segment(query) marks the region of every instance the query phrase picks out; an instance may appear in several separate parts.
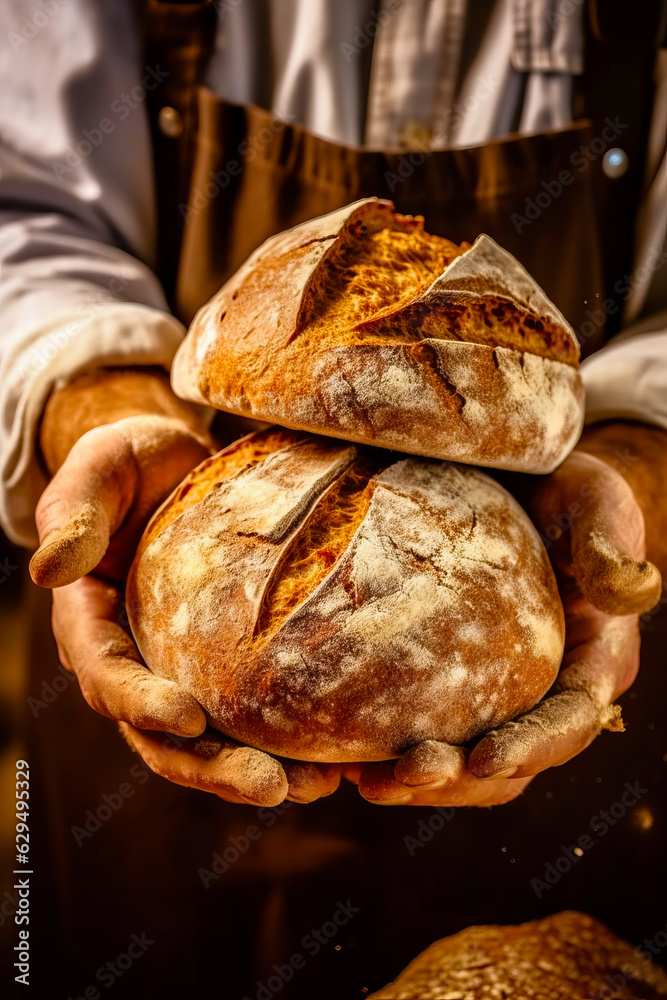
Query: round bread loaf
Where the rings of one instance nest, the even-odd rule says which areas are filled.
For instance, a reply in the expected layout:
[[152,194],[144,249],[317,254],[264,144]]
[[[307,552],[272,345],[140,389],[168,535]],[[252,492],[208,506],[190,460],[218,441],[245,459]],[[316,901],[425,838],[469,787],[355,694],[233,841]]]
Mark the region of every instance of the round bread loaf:
[[583,392],[578,369],[579,348],[571,326],[516,259],[486,235],[461,246],[423,231],[423,218],[397,215],[391,202],[369,198],[270,238],[197,314],[171,368],[173,386],[179,396],[259,420],[401,451],[472,464],[536,473],[551,472],[567,455],[580,435],[583,418]]
[[146,663],[158,675],[176,681],[200,701],[212,726],[245,743],[290,758],[331,762],[390,759],[425,739],[460,744],[530,709],[551,686],[560,665],[564,640],[563,613],[550,563],[535,529],[515,500],[493,480],[474,468],[402,456],[271,427],[233,444],[199,466],[162,505],[146,529],[128,578],[127,599],[132,630]]
[[641,955],[640,951],[619,938],[590,916],[574,911],[567,911],[516,926],[474,926],[435,942],[410,963],[394,982],[369,996],[367,1000],[487,1000],[505,998],[516,1000],[655,1000],[667,996],[667,974]]

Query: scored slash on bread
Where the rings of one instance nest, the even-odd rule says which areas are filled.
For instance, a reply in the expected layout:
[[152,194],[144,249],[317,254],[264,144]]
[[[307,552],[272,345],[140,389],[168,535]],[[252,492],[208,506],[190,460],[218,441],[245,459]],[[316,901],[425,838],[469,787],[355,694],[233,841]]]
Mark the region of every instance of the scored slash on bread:
[[460,744],[530,709],[552,685],[560,665],[564,641],[563,615],[553,572],[536,530],[515,500],[498,484],[477,469],[361,448],[344,442],[273,428],[238,441],[195,469],[155,514],[144,533],[128,578],[127,603],[132,630],[145,661],[155,674],[175,681],[198,699],[213,727],[258,749],[303,760],[338,762],[390,759],[426,739]]
[[580,435],[583,418],[583,391],[578,370],[579,347],[570,325],[517,260],[485,234],[462,246],[424,231],[422,218],[398,215],[390,201],[368,198],[268,239],[197,314],[172,366],[172,383],[179,396],[233,413],[294,428],[441,459],[535,473],[551,472],[567,455]]

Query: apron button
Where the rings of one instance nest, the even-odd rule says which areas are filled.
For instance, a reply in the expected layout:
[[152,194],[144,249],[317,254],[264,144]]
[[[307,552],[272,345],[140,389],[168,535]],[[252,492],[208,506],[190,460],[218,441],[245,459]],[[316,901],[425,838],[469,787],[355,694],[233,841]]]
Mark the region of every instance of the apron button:
[[183,120],[181,114],[174,108],[170,106],[165,106],[160,109],[158,116],[158,126],[161,132],[166,136],[170,138],[177,138],[183,133]]
[[627,171],[629,164],[628,156],[624,150],[620,148],[612,148],[605,153],[602,162],[602,169],[606,176],[613,180],[622,177]]

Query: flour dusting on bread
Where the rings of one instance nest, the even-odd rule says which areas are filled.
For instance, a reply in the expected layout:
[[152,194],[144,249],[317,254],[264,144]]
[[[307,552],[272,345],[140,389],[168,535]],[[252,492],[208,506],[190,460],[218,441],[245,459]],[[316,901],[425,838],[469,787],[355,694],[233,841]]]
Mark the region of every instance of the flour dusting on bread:
[[579,348],[574,333],[562,315],[516,259],[483,233],[471,247],[425,232],[423,218],[397,214],[391,202],[368,198],[274,237],[265,243],[198,313],[175,359],[171,379],[178,395],[246,416],[296,429],[458,462],[536,473],[551,472],[571,450],[580,434],[583,418],[583,391],[578,369]]
[[178,682],[202,703],[212,724],[229,735],[264,750],[305,760],[336,761],[387,759],[426,739],[459,744],[531,708],[555,680],[563,648],[563,617],[553,574],[536,530],[513,498],[487,475],[469,467],[396,455],[272,428],[244,440],[203,463],[169,498],[148,526],[127,583],[132,627],[143,657],[155,673]]

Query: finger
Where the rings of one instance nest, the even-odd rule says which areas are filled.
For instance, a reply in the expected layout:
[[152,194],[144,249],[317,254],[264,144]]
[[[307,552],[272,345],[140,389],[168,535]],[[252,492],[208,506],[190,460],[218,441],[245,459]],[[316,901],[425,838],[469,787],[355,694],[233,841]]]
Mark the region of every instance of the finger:
[[508,723],[484,737],[471,753],[468,767],[475,776],[482,779],[519,778],[534,775],[548,768],[565,763],[588,746],[603,728],[623,729],[619,707],[599,704],[586,691],[565,691],[547,699],[531,712],[517,720]]
[[[35,516],[41,546],[31,560],[30,572],[37,585],[53,588],[67,585],[103,563],[105,575],[120,579],[124,577],[141,533],[149,516],[190,470],[210,453],[204,441],[177,421],[162,417],[143,416],[124,419],[88,432],[73,446],[64,463],[42,495]],[[105,556],[112,535],[117,543],[113,555]]]
[[661,592],[661,575],[653,564],[645,560],[645,532],[643,515],[630,486],[621,475],[600,459],[576,450],[555,472],[533,487],[526,499],[527,505],[541,529],[553,543],[550,553],[557,565],[566,565],[568,572],[573,574],[585,595],[596,607],[609,614],[644,613],[658,602]]
[[533,778],[527,777],[517,780],[500,778],[494,781],[480,780],[467,770],[454,783],[438,788],[417,787],[410,789],[396,780],[393,774],[393,762],[379,762],[365,765],[361,773],[359,784],[360,794],[369,802],[379,805],[416,805],[438,807],[455,807],[470,806],[483,807],[504,804],[519,796]]
[[93,709],[107,717],[128,722],[140,729],[170,732],[186,737],[199,736],[206,728],[206,716],[195,698],[172,682],[155,676],[146,668],[132,639],[119,623],[125,609],[118,589],[92,577],[85,577],[76,583],[56,590],[53,596],[53,627],[63,665],[76,675],[84,698]]
[[660,572],[654,564],[646,560],[633,558],[626,550],[620,527],[615,521],[610,522],[603,512],[594,512],[573,527],[572,538],[572,552],[573,572],[584,594],[594,606],[611,615],[641,614],[655,606],[660,599],[662,583]]
[[332,794],[338,788],[341,778],[341,765],[287,760],[281,760],[287,778],[289,787],[287,798],[292,801],[302,803],[308,803]]
[[139,753],[151,770],[175,784],[212,793],[227,801],[270,807],[279,805],[288,795],[288,783],[285,772],[279,761],[263,752],[240,744],[212,730],[207,730],[203,737],[190,741],[140,730],[126,723],[120,723],[120,729],[130,746]]
[[436,786],[441,787],[453,783],[461,777],[465,769],[465,753],[462,748],[432,740],[427,740],[411,748],[399,759],[394,768],[394,776],[399,783],[408,786]]
[[359,781],[359,791],[362,796],[369,801],[379,805],[408,804],[412,799],[412,791],[394,777],[395,761],[383,761],[366,764],[361,771]]
[[49,496],[43,495],[43,510],[55,520],[57,511],[63,522],[40,534],[41,544],[30,560],[29,569],[33,582],[43,588],[54,588],[70,583],[91,571],[101,561],[108,546],[110,534],[108,511],[99,499],[77,501],[72,497],[64,501],[53,492]]
[[565,663],[556,680],[552,693],[569,690],[587,691],[600,706],[608,705],[626,691],[634,681],[638,673],[640,658],[640,636],[637,616],[608,616],[587,604],[584,598],[579,597],[567,602],[566,622],[567,648]]
[[34,582],[39,586],[52,588],[67,585],[95,568],[102,558],[108,546],[110,536],[126,515],[137,487],[138,471],[134,461],[129,437],[122,434],[111,434],[106,426],[86,433],[72,448],[67,458],[42,495],[36,508],[36,524],[41,545],[30,561],[30,572]]
[[547,768],[565,763],[589,745],[602,729],[617,731],[623,728],[620,710],[611,703],[631,685],[638,671],[640,640],[636,616],[609,617],[591,607],[581,597],[567,609],[568,650],[565,663],[548,697],[530,712],[490,733],[473,749],[467,766],[481,779],[506,774],[518,777],[537,773]]

